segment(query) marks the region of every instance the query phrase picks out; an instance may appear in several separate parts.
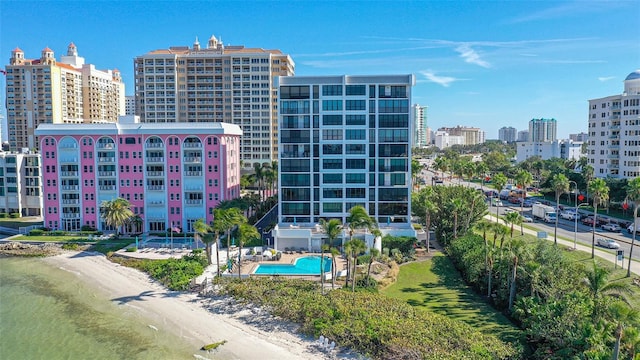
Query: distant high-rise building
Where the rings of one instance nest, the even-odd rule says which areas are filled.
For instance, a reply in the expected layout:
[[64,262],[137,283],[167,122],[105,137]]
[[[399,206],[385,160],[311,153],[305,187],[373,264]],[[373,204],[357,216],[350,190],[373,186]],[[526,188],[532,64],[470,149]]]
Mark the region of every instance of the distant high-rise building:
[[569,134],[569,139],[575,142],[587,142],[588,140],[588,134],[584,132],[579,132],[581,133],[573,134]]
[[135,96],[126,96],[125,99],[125,115],[129,116],[131,115],[135,115],[136,108],[135,103]]
[[511,142],[515,142],[517,139],[517,129],[513,127],[503,127],[499,129],[499,140],[502,141],[509,143]]
[[628,74],[624,82],[624,92],[620,95],[613,95],[597,99],[589,100],[588,141],[588,163],[594,168],[595,176],[602,177],[624,178],[628,179],[640,176],[640,69]]
[[438,129],[438,131],[445,132],[449,134],[449,136],[461,136],[463,139],[463,145],[470,145],[481,144],[485,142],[485,132],[478,128],[458,126],[454,127],[445,127]]
[[413,142],[412,147],[426,147],[430,145],[429,141],[430,139],[428,132],[427,119],[427,106],[421,106],[418,104],[414,104],[413,109],[413,117],[414,125]]
[[44,48],[39,59],[26,59],[23,51],[17,48],[12,51],[10,63],[6,68],[8,139],[12,149],[27,148],[36,148],[40,145],[34,133],[38,125],[44,123],[75,123],[116,122],[119,116],[125,114],[124,85],[118,70],[97,70],[94,65],[86,64],[84,58],[79,56],[76,46],[72,43],[68,46],[67,54],[56,61],[53,50]]
[[529,137],[529,131],[527,130],[522,130],[517,132],[517,142],[524,142],[528,141]]
[[557,122],[555,118],[547,119],[544,118],[536,119],[535,118],[529,121],[529,135],[528,142],[536,142],[555,141],[557,138]]
[[552,158],[559,158],[564,159],[579,160],[582,155],[582,142],[575,142],[571,140],[554,140],[556,141],[533,142],[518,142],[516,152],[517,150],[516,161],[521,162],[531,157],[537,156],[544,160],[548,160]]
[[465,145],[465,140],[464,136],[456,135],[452,135],[445,131],[441,129],[434,133],[435,142],[435,146],[439,149],[444,149],[450,147],[454,145]]
[[[242,129],[241,154],[245,170],[251,170],[254,164],[270,164],[277,159],[278,115],[276,78],[280,76],[292,76],[294,72],[294,63],[290,56],[277,50],[225,45],[213,36],[209,40],[206,48],[201,48],[197,38],[192,47],[180,46],[151,51],[134,59],[136,90],[136,113],[144,123],[195,122],[225,122],[239,125]],[[299,109],[284,109],[294,115]]]
[[41,155],[30,151],[22,152],[5,152],[0,149],[0,212],[10,214],[17,213],[23,216],[40,216],[43,206],[41,162]]

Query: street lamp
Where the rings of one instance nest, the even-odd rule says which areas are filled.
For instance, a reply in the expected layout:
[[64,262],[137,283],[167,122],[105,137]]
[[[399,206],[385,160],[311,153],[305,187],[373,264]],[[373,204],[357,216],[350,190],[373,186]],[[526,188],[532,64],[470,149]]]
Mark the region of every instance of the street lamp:
[[576,191],[576,194],[574,194],[575,206],[575,213],[574,218],[575,222],[574,233],[574,250],[576,249],[577,233],[577,221],[578,207],[577,200],[578,195],[577,194],[578,190],[577,183],[574,181],[570,180],[569,183],[573,183],[575,186],[574,190]]
[[575,222],[574,239],[574,250],[576,249],[577,233],[577,228],[578,214],[578,210],[580,206],[587,206],[590,204],[588,203],[582,203],[578,205],[576,200],[576,210],[574,218]]

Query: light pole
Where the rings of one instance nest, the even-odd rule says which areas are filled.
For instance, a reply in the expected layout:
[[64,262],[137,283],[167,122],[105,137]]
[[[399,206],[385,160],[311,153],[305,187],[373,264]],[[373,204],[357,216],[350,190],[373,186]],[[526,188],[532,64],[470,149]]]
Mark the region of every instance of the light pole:
[[574,251],[576,248],[577,234],[577,230],[578,214],[578,210],[580,206],[587,206],[590,204],[586,203],[582,203],[578,205],[576,200],[576,211],[574,217],[575,222],[574,239]]
[[[577,235],[577,217],[578,211],[577,196],[578,198],[577,192],[578,194],[577,183],[574,181],[570,180],[569,183],[574,183],[575,187],[576,194],[574,194],[575,204],[575,211],[574,218],[575,222],[574,231],[574,250],[576,249]],[[555,215],[558,216],[558,215],[559,214]]]

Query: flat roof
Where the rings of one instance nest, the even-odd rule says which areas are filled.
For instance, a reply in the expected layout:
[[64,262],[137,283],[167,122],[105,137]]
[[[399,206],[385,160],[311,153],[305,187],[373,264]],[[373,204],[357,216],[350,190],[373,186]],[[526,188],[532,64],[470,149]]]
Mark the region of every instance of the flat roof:
[[202,134],[207,135],[211,134],[242,135],[242,129],[237,125],[223,122],[189,123],[180,122],[178,123],[133,123],[129,124],[115,123],[87,124],[42,124],[38,126],[35,132],[36,136],[51,135],[92,135],[97,134],[106,135],[129,134],[188,134],[197,135]]

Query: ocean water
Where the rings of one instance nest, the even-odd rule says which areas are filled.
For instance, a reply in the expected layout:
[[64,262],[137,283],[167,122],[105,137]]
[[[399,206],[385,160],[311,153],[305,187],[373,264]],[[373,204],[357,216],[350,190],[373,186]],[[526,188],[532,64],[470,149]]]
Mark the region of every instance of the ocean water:
[[0,257],[0,359],[110,359],[193,359],[198,352],[195,346],[172,334],[150,328],[151,321],[144,318],[133,309],[116,305],[96,290],[78,281],[74,275],[37,259]]

